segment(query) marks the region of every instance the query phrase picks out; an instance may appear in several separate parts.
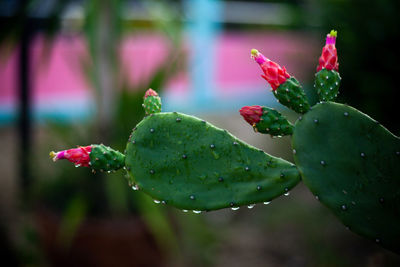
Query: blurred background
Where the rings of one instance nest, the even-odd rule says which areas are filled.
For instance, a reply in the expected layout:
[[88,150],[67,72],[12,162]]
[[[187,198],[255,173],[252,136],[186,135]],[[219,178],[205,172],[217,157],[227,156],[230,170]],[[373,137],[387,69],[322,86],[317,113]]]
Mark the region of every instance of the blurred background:
[[184,112],[207,120],[270,154],[292,161],[289,137],[273,139],[266,135],[256,134],[239,115],[238,109],[245,105],[265,105],[277,108],[294,122],[296,115],[276,102],[267,83],[260,76],[262,71],[250,58],[250,49],[257,48],[269,58],[286,67],[289,73],[299,79],[312,102],[317,101],[311,85],[326,34],[332,29],[338,30],[337,44],[342,80],[339,101],[352,105],[379,121],[395,134],[399,136],[400,124],[397,109],[398,72],[400,68],[397,38],[400,32],[398,16],[400,2],[387,0],[368,1],[332,0],[242,1],[202,0],[161,1],[153,0],[0,0],[0,144],[2,154],[0,164],[0,244],[1,266],[330,266],[400,266],[400,257],[349,231],[300,184],[287,196],[283,196],[266,205],[258,204],[252,210],[242,207],[236,212],[229,209],[199,214],[187,213],[155,202],[147,196],[130,188],[121,171],[111,175],[93,174],[86,168],[73,169],[67,162],[53,163],[48,156],[49,151],[102,142],[122,151],[132,129],[144,116],[141,104],[145,90],[152,88],[159,92],[163,100],[163,110]]

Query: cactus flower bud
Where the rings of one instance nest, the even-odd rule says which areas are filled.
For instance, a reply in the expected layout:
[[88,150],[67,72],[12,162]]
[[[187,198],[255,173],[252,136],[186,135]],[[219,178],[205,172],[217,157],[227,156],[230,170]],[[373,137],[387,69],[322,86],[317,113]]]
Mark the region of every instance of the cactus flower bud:
[[144,99],[145,99],[149,97],[150,96],[158,96],[158,93],[157,92],[150,88],[145,92]]
[[280,66],[276,63],[272,61],[267,58],[257,50],[252,48],[251,52],[251,56],[260,66],[264,73],[262,76],[270,85],[274,91],[290,77],[285,68]]
[[337,34],[337,31],[332,30],[327,36],[326,39],[326,43],[322,50],[322,53],[319,59],[319,64],[317,68],[317,72],[323,69],[332,70],[338,71],[339,64],[338,63],[337,50],[335,46]]
[[78,166],[89,167],[90,160],[90,156],[89,155],[93,147],[89,146],[83,147],[79,146],[78,148],[70,149],[57,152],[52,151],[51,153],[50,151],[50,157],[55,161],[62,159],[66,159],[71,162],[75,164],[75,166]]
[[241,108],[239,112],[243,117],[253,128],[256,132],[268,134],[272,136],[278,136],[289,135],[293,133],[293,127],[290,123],[284,116],[274,109],[261,106],[255,105],[253,106],[246,106]]
[[255,105],[253,106],[245,106],[241,108],[239,112],[240,112],[241,116],[252,126],[253,126],[259,122],[261,117],[263,114],[263,110],[261,106]]
[[144,96],[143,106],[145,110],[146,115],[148,115],[161,112],[161,108],[162,102],[161,104],[161,99],[157,93],[157,92],[150,88],[150,89],[147,90]]
[[62,159],[66,159],[71,162],[77,167],[91,167],[93,171],[97,170],[104,171],[113,171],[117,170],[121,168],[125,165],[125,155],[113,149],[102,144],[98,145],[95,144],[83,147],[81,145],[77,148],[65,150],[57,152],[50,152],[50,157],[55,161]]

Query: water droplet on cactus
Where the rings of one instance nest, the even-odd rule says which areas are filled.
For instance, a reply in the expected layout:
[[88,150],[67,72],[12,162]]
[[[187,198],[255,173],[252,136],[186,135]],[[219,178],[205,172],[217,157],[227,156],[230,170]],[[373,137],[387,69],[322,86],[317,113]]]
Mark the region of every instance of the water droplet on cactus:
[[263,202],[263,204],[268,205],[270,204],[270,201],[265,201],[267,202]]
[[235,211],[239,209],[241,207],[232,207],[231,210]]
[[345,211],[347,210],[347,206],[346,205],[342,205],[341,208],[344,212]]
[[195,198],[195,196],[194,195],[190,195],[189,199],[190,198],[192,200],[196,199]]
[[193,213],[200,214],[202,212],[199,210],[193,210]]
[[257,204],[251,204],[247,206],[250,210],[251,209]]
[[183,209],[185,210],[181,210],[186,213],[187,212],[189,211],[187,210]]
[[154,203],[159,204],[161,201],[154,199],[154,201],[153,199]]

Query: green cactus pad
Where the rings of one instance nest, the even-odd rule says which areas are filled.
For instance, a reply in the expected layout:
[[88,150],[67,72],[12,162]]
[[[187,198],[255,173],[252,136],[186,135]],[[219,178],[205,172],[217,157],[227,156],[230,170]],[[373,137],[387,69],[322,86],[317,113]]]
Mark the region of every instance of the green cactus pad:
[[144,110],[145,108],[145,112],[147,115],[161,112],[161,98],[157,95],[158,96],[153,96],[151,95],[144,98],[143,105]]
[[108,172],[117,170],[125,166],[125,155],[111,148],[101,144],[102,145],[92,145],[92,149],[90,153],[90,165],[93,170],[104,171]]
[[282,104],[288,107],[298,113],[302,114],[308,111],[310,107],[308,102],[304,91],[297,80],[293,77],[291,77],[288,79],[275,90],[273,92],[278,101]]
[[341,79],[339,73],[333,70],[321,69],[323,70],[321,70],[315,74],[315,78],[314,87],[316,88],[318,96],[320,101],[334,101],[336,98],[339,91],[339,87]]
[[127,145],[126,165],[129,175],[129,182],[135,185],[156,200],[165,202],[180,209],[206,211],[251,204],[271,200],[283,194],[297,184],[300,178],[297,168],[292,164],[284,160],[270,156],[262,151],[247,144],[233,136],[229,133],[195,117],[178,113],[158,113],[147,117],[136,126]]
[[276,136],[291,135],[293,132],[293,125],[280,113],[276,110],[271,108],[266,107],[262,107],[263,113],[259,122],[253,126],[256,131],[262,133],[270,134],[272,136]]
[[369,238],[385,247],[394,251],[400,252],[400,139],[392,134],[378,123],[366,115],[355,109],[348,106],[331,102],[324,102],[317,105],[296,122],[292,140],[292,144],[295,154],[295,160],[304,182],[318,199],[325,205],[348,227],[353,231]]

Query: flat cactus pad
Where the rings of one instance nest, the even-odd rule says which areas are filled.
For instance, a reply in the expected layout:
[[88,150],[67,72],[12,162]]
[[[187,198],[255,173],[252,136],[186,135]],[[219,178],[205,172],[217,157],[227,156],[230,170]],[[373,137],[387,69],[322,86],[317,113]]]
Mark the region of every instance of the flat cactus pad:
[[292,142],[292,146],[295,153],[295,160],[304,182],[318,199],[325,205],[348,227],[353,231],[369,238],[385,247],[398,252],[400,251],[400,139],[392,134],[377,122],[354,108],[344,105],[331,102],[318,104],[296,122]]
[[129,175],[130,182],[155,199],[181,209],[199,211],[203,210],[207,211],[229,207],[238,207],[242,205],[251,205],[255,203],[269,201],[285,193],[299,182],[300,176],[296,167],[287,161],[273,157],[256,148],[251,146],[236,138],[229,133],[195,117],[175,112],[173,113],[159,113],[148,116],[134,128],[126,148],[126,165]]

